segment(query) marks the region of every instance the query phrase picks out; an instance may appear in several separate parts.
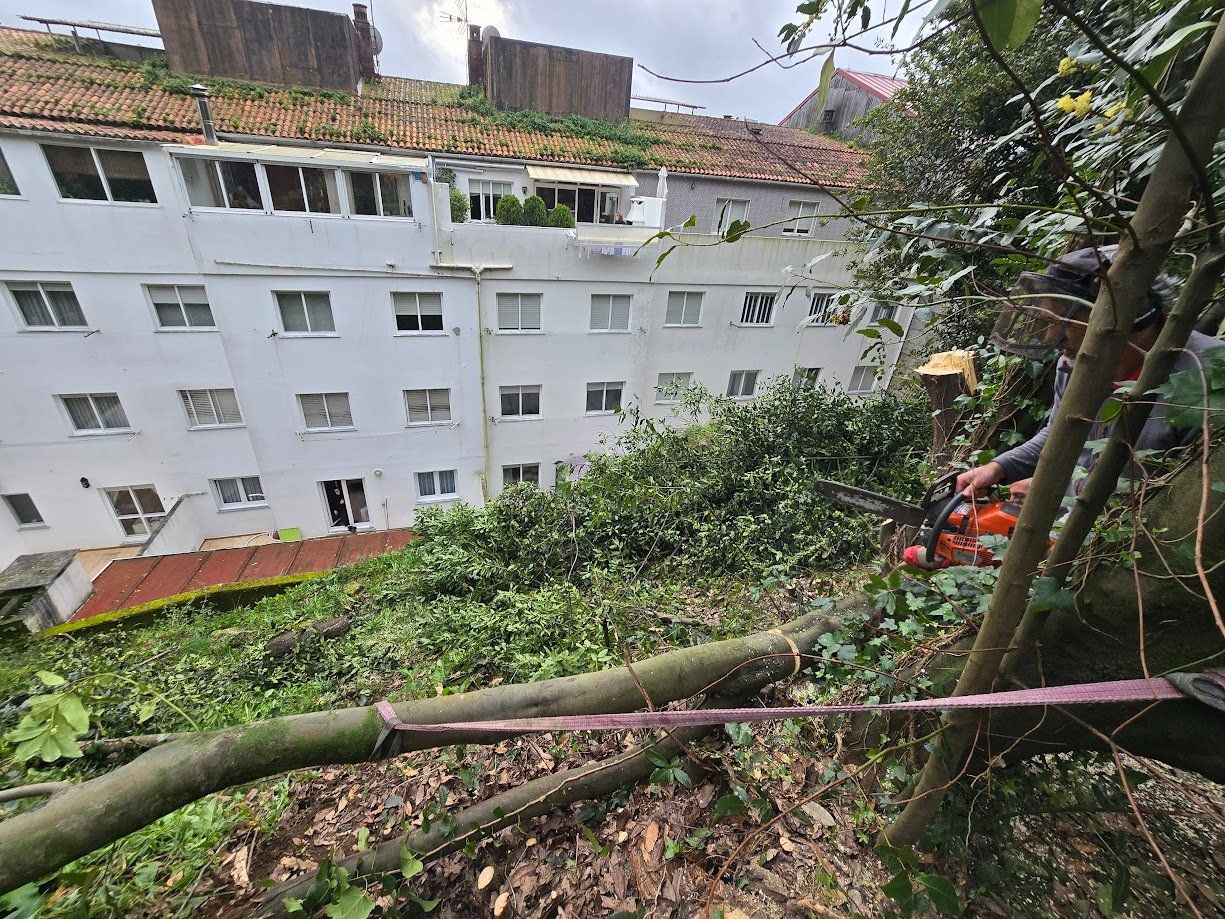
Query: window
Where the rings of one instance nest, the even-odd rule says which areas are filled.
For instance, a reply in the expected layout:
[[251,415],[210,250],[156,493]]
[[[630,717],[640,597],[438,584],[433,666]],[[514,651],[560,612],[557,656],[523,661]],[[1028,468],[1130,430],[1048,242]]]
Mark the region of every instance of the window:
[[265,498],[261,482],[258,476],[215,479],[212,483],[219,505],[224,508],[233,507],[265,503]]
[[544,201],[547,210],[552,211],[557,205],[565,205],[574,213],[576,222],[588,224],[598,223],[611,224],[615,222],[616,215],[620,213],[621,190],[597,186],[552,184],[544,185],[537,183],[535,187],[536,194]]
[[896,322],[897,304],[875,303],[872,308],[868,321],[869,325],[874,324],[883,319]]
[[360,525],[369,524],[369,514],[367,498],[363,478],[326,480],[319,483],[324,498],[331,529],[355,529]]
[[809,312],[810,325],[821,325],[836,324],[838,316],[838,305],[836,301],[836,294],[820,292],[812,294]]
[[692,372],[665,372],[659,374],[656,389],[656,404],[670,404],[679,402],[681,392],[690,386],[692,378]]
[[695,327],[699,325],[703,296],[703,292],[689,291],[669,291],[665,320],[665,325]]
[[154,307],[159,328],[165,329],[186,328],[215,328],[214,318],[203,286],[150,285],[146,287]]
[[510,331],[541,330],[541,294],[498,293],[497,298],[498,326],[499,330]]
[[876,365],[860,365],[853,370],[847,390],[852,393],[861,393],[870,392],[875,388],[877,369]]
[[726,394],[730,397],[739,399],[744,398],[750,398],[754,395],[758,376],[760,371],[756,370],[739,370],[731,372]]
[[0,195],[6,195],[15,196],[20,194],[19,188],[8,165],[2,152],[0,152]]
[[208,207],[247,210],[266,210],[253,162],[215,160],[196,158],[178,158],[177,161],[186,186],[190,205],[194,207]]
[[735,221],[747,221],[748,200],[717,198],[715,211],[716,223],[716,231],[718,235],[725,235]]
[[506,386],[500,387],[501,417],[509,417],[541,416],[540,403],[541,385],[528,385],[526,386]]
[[443,322],[441,300],[441,293],[418,293],[394,292],[392,296],[397,332],[408,332],[443,331]]
[[788,223],[784,224],[782,231],[784,235],[799,235],[804,236],[811,235],[819,208],[818,202],[798,201],[790,201],[788,205]]
[[117,202],[156,203],[157,199],[147,170],[143,154],[135,151],[43,144],[42,148],[57,184],[61,198],[73,199],[106,200]]
[[19,527],[33,527],[44,526],[45,522],[29,494],[22,493],[18,494],[7,494],[2,496],[9,509],[17,521]]
[[436,388],[432,389],[404,390],[408,423],[409,425],[424,424],[432,424],[451,421],[450,390],[446,388]]
[[353,427],[353,420],[350,408],[349,394],[344,392],[299,394],[298,398],[307,430],[347,429]]
[[597,382],[587,384],[586,411],[590,413],[611,413],[620,410],[621,406],[624,382]]
[[151,484],[142,486],[128,486],[103,489],[115,514],[126,537],[147,537],[154,523],[165,515],[164,508],[155,488]]
[[7,287],[15,300],[25,326],[32,329],[51,329],[62,328],[77,329],[87,327],[86,320],[71,285],[66,283],[29,282],[25,283],[9,283]]
[[102,394],[65,395],[60,398],[69,416],[72,426],[77,433],[94,433],[108,431],[130,431],[130,425],[116,393]]
[[457,490],[456,486],[457,470],[442,470],[440,471],[417,472],[417,476],[420,501],[443,500],[457,497]]
[[628,331],[631,301],[630,295],[595,294],[591,296],[590,317],[590,330],[595,331]]
[[539,485],[540,464],[520,464],[518,465],[503,466],[503,486],[509,486],[522,483],[526,483],[534,485]]
[[793,385],[798,388],[803,389],[813,389],[817,388],[821,372],[821,368],[817,367],[796,367],[793,377]]
[[470,219],[474,221],[494,221],[496,206],[502,196],[512,194],[513,190],[512,183],[503,181],[469,180]]
[[403,174],[343,171],[348,184],[351,212],[356,215],[391,217],[412,217],[411,188],[411,176]]
[[341,213],[335,169],[278,164],[263,164],[272,201],[272,207],[275,211],[321,213]]
[[317,334],[334,333],[335,329],[330,302],[330,295],[326,292],[276,292],[276,298],[284,332],[292,334]]
[[189,422],[189,427],[193,429],[237,425],[242,425],[243,419],[233,389],[200,389],[196,390],[180,390],[179,394]]
[[769,325],[772,321],[776,297],[775,293],[749,292],[745,294],[740,322],[745,325]]

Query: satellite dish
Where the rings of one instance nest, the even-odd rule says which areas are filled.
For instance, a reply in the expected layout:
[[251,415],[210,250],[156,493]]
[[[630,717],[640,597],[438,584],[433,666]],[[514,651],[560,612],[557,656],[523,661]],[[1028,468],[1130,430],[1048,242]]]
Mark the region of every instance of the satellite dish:
[[485,26],[481,31],[481,41],[484,42],[493,37],[500,37],[500,33],[498,29],[492,25],[490,26]]
[[376,56],[382,53],[384,46],[384,41],[380,31],[372,23],[370,27],[371,28],[373,44],[373,52]]

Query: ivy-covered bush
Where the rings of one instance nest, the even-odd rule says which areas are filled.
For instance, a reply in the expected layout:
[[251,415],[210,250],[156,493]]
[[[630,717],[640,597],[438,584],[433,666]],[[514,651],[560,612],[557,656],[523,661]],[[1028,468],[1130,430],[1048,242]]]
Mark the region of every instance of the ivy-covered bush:
[[541,227],[546,225],[548,216],[546,207],[543,199],[536,195],[531,195],[524,200],[523,207],[522,221],[523,225]]
[[451,186],[448,193],[451,219],[453,223],[462,223],[468,220],[470,207],[468,199],[456,188]]
[[495,220],[500,225],[523,225],[523,208],[517,196],[512,194],[500,196],[495,209]]
[[548,213],[548,226],[560,228],[574,228],[577,224],[573,213],[569,207],[565,205],[558,205]]

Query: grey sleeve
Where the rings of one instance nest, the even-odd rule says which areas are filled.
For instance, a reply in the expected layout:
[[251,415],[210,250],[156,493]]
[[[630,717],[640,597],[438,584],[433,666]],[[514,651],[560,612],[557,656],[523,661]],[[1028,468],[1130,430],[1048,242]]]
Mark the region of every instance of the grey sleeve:
[[1004,471],[1003,483],[1007,484],[1031,477],[1036,467],[1040,455],[1049,436],[1051,421],[1058,411],[1070,372],[1061,359],[1056,375],[1051,411],[1046,422],[1040,430],[1027,441],[995,457],[994,461],[1000,464]]

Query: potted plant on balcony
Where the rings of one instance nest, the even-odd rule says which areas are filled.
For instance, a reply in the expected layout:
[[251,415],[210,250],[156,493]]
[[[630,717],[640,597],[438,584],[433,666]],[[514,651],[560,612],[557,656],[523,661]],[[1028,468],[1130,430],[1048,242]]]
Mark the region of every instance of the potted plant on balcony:
[[495,208],[495,218],[498,225],[523,225],[523,209],[520,201],[514,194],[500,196]]
[[548,226],[562,228],[574,228],[576,224],[575,217],[573,213],[569,207],[565,205],[559,205],[549,212],[548,221]]
[[546,226],[548,217],[546,206],[542,198],[536,195],[531,195],[524,200],[522,225],[540,227]]

